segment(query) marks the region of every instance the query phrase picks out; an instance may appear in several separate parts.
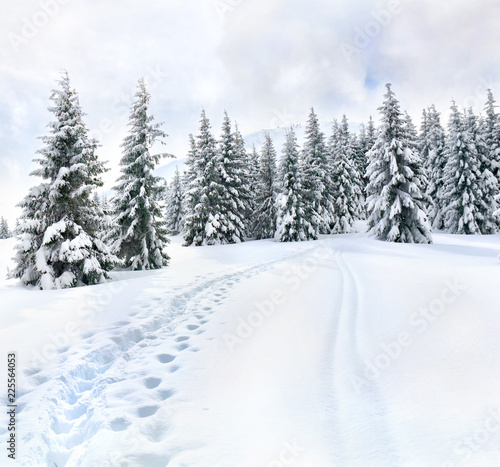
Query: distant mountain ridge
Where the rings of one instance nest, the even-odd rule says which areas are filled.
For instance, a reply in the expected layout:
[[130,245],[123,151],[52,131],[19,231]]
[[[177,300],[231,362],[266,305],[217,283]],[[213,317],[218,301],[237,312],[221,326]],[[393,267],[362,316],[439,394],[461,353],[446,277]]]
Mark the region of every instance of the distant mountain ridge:
[[[279,158],[281,155],[281,151],[285,141],[286,132],[289,127],[280,127],[272,129],[264,129],[244,136],[247,151],[251,151],[254,145],[259,152],[265,140],[265,134],[269,133],[273,141],[276,150]],[[156,169],[155,174],[164,178],[169,182],[175,174],[175,168],[178,167],[180,172],[184,171],[186,167],[186,157],[174,159]],[[305,124],[294,124],[293,128],[296,134],[299,145],[302,146],[305,135]],[[327,142],[332,133],[333,121],[330,122],[324,122],[320,124],[321,128],[325,135]],[[352,123],[350,126],[351,131],[357,132],[360,126],[358,123]]]

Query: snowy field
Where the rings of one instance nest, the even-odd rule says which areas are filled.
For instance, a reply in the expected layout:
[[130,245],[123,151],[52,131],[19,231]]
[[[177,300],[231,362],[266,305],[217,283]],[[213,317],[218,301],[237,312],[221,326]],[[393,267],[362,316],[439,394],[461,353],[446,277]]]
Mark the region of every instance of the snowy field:
[[[182,248],[182,238],[174,237],[169,247],[171,267],[155,272],[115,272],[111,284],[65,290],[43,291],[25,289],[3,278],[15,241],[0,239],[2,375],[6,375],[6,353],[14,350],[18,356],[18,466],[276,467],[288,467],[500,466],[500,259],[500,236],[434,235],[434,245],[389,244],[358,234],[321,237],[320,241],[291,244],[257,241],[225,246]],[[1,410],[0,436],[6,440],[6,413]],[[3,453],[0,465],[14,465]],[[2,383],[0,393],[5,401],[6,385]]]

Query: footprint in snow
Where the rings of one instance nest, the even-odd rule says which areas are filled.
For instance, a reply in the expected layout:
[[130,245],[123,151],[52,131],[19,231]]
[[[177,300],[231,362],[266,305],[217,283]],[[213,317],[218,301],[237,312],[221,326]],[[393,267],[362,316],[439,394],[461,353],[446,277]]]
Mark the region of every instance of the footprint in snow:
[[149,377],[144,380],[144,384],[146,388],[151,389],[153,389],[159,386],[162,381],[160,378],[153,377]]
[[83,404],[81,405],[77,405],[65,410],[65,415],[67,419],[67,420],[71,421],[76,420],[80,418],[85,414],[87,413],[88,407],[87,405]]
[[180,336],[176,338],[176,342],[182,342],[190,339],[188,338],[190,337],[184,336]]
[[169,372],[172,373],[173,373],[179,370],[180,368],[180,366],[178,365],[174,365],[170,367]]
[[190,331],[191,331],[195,330],[199,328],[199,326],[197,325],[189,324],[191,325],[187,325],[186,328]]
[[69,405],[73,405],[78,401],[79,397],[80,396],[76,394],[72,392],[68,394],[67,401]]
[[64,434],[68,434],[73,426],[73,424],[68,422],[61,421],[57,419],[54,418],[52,421],[51,426],[52,431],[57,435]]
[[81,393],[85,392],[89,390],[93,387],[93,382],[90,380],[82,380],[77,383],[78,388],[78,392]]
[[185,343],[181,344],[176,347],[178,351],[182,351],[189,347],[189,345]]
[[153,406],[148,406],[140,407],[137,411],[138,416],[141,418],[145,418],[149,417],[153,415],[159,410],[159,406],[155,405]]
[[120,431],[124,431],[127,427],[131,425],[130,421],[122,417],[120,417],[115,419],[110,422],[110,429],[116,432]]
[[157,359],[162,363],[164,364],[169,363],[175,359],[176,357],[169,354],[159,354],[161,355],[157,355]]
[[175,391],[168,389],[164,390],[159,390],[157,394],[158,394],[159,399],[163,401],[173,396],[175,392]]

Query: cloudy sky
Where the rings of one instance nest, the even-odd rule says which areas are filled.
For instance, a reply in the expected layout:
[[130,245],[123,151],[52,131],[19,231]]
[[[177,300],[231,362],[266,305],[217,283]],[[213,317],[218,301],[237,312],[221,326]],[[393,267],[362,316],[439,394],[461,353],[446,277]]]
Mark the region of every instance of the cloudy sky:
[[500,4],[498,0],[452,0],[445,2],[430,0],[112,0],[24,0],[20,2],[3,2],[0,26],[0,211],[12,223],[19,212],[13,207],[38,180],[28,175],[33,168],[32,161],[51,116],[47,110],[49,96],[62,69],[68,70],[85,112],[87,125],[103,144],[100,153],[112,169],[106,176],[106,187],[112,186],[120,153],[119,145],[126,132],[129,107],[138,77],[147,78],[152,96],[151,107],[157,121],[165,121],[164,129],[169,135],[166,150],[180,157],[185,155],[189,133],[197,131],[200,112],[203,106],[212,122],[214,133],[218,135],[224,109],[237,122],[244,134],[293,123],[305,123],[310,106],[314,107],[323,122],[346,114],[352,122],[365,122],[371,114],[378,121],[377,108],[381,103],[385,83],[390,81],[403,107],[419,122],[422,108],[434,103],[446,119],[451,98],[462,107],[472,106],[480,112],[488,87],[500,99],[500,30],[498,23]]

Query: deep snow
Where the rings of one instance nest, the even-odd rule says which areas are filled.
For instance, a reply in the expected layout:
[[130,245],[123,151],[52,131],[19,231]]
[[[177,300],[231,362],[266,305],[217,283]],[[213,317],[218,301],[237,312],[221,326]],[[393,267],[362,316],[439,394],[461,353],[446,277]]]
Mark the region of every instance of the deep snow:
[[[434,245],[386,244],[360,234],[322,237],[319,241],[296,244],[281,244],[266,240],[226,246],[184,248],[176,236],[169,247],[171,266],[158,272],[113,272],[114,281],[103,285],[58,291],[25,290],[3,276],[14,246],[13,240],[0,240],[1,374],[6,376],[6,353],[13,350],[18,353],[18,457],[22,466],[269,466],[500,466],[500,342],[500,236],[455,236],[434,233]],[[5,440],[6,414],[2,410],[0,437]],[[12,465],[3,453],[0,465]],[[5,401],[5,383],[0,390]]]

